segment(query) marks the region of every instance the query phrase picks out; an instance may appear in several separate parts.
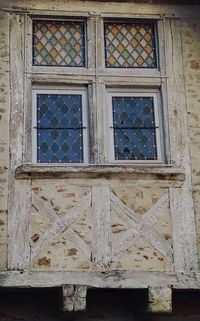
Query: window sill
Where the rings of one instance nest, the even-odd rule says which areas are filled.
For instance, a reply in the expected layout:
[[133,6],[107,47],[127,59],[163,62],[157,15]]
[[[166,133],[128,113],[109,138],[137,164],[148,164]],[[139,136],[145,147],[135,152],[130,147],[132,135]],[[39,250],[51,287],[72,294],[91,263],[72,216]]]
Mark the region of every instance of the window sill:
[[121,165],[82,165],[78,166],[60,165],[29,164],[25,164],[18,167],[15,174],[16,179],[28,179],[45,178],[49,179],[56,178],[110,178],[115,177],[113,178],[135,179],[152,180],[150,179],[161,180],[178,181],[183,182],[185,179],[185,170],[181,168],[176,168],[169,165],[157,164],[145,164],[135,165],[131,164]]

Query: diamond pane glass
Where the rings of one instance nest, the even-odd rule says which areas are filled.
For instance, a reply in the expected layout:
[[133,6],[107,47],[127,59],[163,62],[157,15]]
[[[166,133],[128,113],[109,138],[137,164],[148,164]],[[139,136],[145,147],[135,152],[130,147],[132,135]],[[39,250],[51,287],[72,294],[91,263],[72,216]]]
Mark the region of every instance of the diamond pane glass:
[[82,111],[82,95],[54,94],[37,94],[37,161],[44,163],[79,163],[83,162],[83,134]]
[[155,39],[154,24],[150,23],[115,23],[105,23],[105,60],[106,67],[113,68],[157,68],[156,58]]
[[85,50],[84,27],[84,22],[77,21],[52,21],[34,20],[33,23],[33,46],[34,44],[33,53],[33,64],[43,66],[60,66],[77,67],[81,67],[85,66]]
[[114,144],[115,160],[157,160],[156,134],[156,130],[154,111],[154,102],[153,97],[113,97],[112,100],[113,124],[114,130]]

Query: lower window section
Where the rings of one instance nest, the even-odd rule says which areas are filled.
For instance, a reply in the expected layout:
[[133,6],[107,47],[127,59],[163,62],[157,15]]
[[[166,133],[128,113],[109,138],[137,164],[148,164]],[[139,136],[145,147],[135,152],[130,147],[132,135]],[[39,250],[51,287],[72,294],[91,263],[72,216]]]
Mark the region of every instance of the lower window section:
[[109,93],[109,111],[110,117],[109,126],[112,132],[110,141],[111,149],[110,157],[111,161],[160,161],[161,156],[160,147],[160,135],[158,111],[158,98],[156,93],[114,93]]
[[33,137],[33,157],[36,163],[82,163],[86,162],[87,156],[87,126],[86,122],[87,118],[86,113],[86,92],[72,92],[55,91],[35,90],[33,94],[34,102],[33,126],[35,131]]

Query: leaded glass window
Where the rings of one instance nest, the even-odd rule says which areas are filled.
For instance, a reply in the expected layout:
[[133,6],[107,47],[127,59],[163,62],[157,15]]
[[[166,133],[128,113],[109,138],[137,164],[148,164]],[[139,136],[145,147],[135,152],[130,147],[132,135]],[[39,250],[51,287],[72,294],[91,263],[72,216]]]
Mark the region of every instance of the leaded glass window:
[[52,66],[85,67],[85,26],[84,21],[64,21],[42,20],[33,20],[33,65],[44,66]]
[[110,147],[113,151],[113,160],[118,161],[147,161],[145,160],[153,161],[160,160],[159,131],[160,131],[159,126],[157,110],[157,95],[153,94],[146,95],[140,94],[113,94],[110,97],[110,103],[111,115],[110,128],[112,132],[111,147]]
[[113,68],[156,68],[157,66],[156,58],[155,35],[155,28],[153,23],[125,22],[106,22],[104,26],[105,34],[105,63],[106,67]]
[[34,91],[35,99],[35,114],[33,118],[34,123],[36,132],[34,136],[33,148],[36,144],[37,153],[36,162],[41,163],[81,163],[86,162],[87,157],[86,152],[87,139],[86,112],[86,105],[85,93],[64,93],[60,92],[54,93],[48,93],[44,91]]

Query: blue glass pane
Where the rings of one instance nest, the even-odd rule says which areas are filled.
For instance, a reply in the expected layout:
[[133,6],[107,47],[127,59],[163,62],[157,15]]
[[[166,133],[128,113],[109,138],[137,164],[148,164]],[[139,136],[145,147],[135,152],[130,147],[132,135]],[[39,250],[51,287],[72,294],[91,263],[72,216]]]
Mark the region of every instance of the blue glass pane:
[[156,134],[154,111],[154,103],[152,97],[113,97],[112,101],[113,113],[114,141],[115,160],[153,160],[157,159]]
[[37,154],[37,161],[44,163],[79,163],[83,162],[83,152],[82,145],[83,147],[82,134],[82,129],[75,130],[71,129],[38,129],[37,134],[37,147],[38,151]]
[[82,111],[82,104],[81,95],[55,94],[38,94],[37,97],[37,162],[48,163],[79,163],[83,162],[83,134]]
[[153,97],[113,97],[112,101],[113,107],[113,117],[114,127],[118,127],[122,128],[129,127],[146,127],[144,128],[155,126],[154,111],[154,106]]
[[81,95],[51,94],[37,94],[37,126],[41,128],[66,128],[71,127],[73,128],[82,127],[82,108]]

